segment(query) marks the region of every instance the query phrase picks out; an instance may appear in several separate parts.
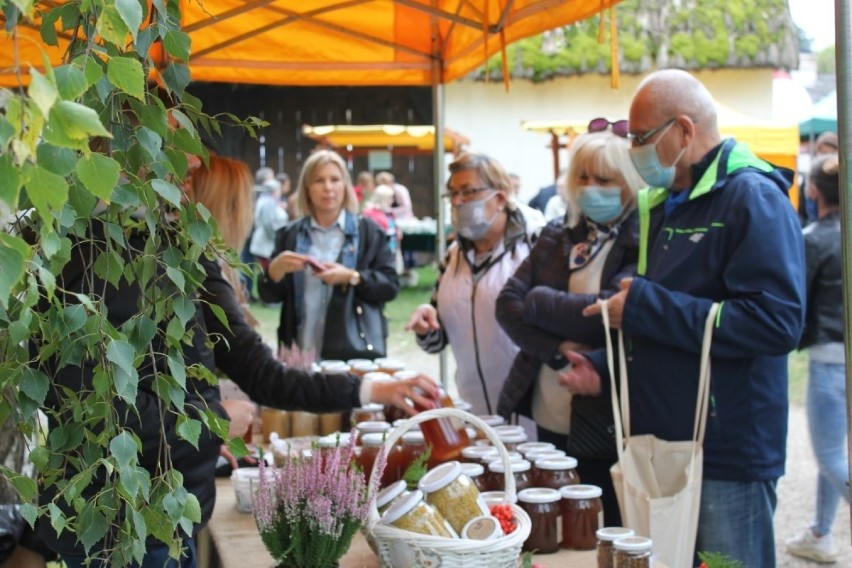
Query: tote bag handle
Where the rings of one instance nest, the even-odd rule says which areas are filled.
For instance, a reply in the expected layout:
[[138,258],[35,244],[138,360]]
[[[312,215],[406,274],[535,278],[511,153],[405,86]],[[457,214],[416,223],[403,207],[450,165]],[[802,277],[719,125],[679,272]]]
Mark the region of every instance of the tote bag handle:
[[[618,332],[619,354],[619,380],[621,389],[620,396],[616,387],[614,367],[614,359],[607,300],[599,300],[605,333],[607,353],[607,361],[610,377],[611,396],[615,426],[619,461],[623,458],[625,439],[629,439],[630,433],[629,389],[627,379],[627,371],[623,332],[620,328]],[[710,307],[705,322],[700,360],[698,390],[692,441],[702,445],[705,436],[709,397],[709,388],[711,368],[710,351],[714,324],[721,304],[714,302]]]

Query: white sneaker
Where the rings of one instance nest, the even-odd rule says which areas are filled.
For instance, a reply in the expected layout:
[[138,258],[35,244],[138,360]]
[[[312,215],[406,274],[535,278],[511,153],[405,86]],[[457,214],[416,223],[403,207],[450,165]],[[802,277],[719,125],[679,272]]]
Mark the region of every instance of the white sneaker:
[[819,563],[834,563],[837,559],[837,554],[833,546],[832,538],[830,534],[819,537],[815,537],[811,529],[807,529],[799,535],[786,541],[786,546],[787,552],[795,556],[815,561]]

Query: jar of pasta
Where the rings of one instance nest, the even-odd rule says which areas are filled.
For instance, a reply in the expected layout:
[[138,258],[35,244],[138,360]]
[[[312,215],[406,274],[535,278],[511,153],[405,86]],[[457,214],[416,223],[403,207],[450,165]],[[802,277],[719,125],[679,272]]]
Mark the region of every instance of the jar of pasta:
[[424,494],[426,500],[442,513],[456,533],[460,534],[466,523],[476,517],[489,514],[489,510],[480,496],[480,492],[469,478],[462,473],[461,463],[455,461],[445,463],[430,470],[419,481],[418,487]]

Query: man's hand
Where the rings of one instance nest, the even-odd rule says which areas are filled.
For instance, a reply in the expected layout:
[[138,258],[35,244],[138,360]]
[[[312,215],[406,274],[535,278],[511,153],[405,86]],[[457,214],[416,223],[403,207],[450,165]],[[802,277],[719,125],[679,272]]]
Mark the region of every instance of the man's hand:
[[571,364],[571,370],[566,372],[560,372],[558,376],[561,384],[574,394],[595,396],[601,394],[601,380],[599,375],[589,359],[579,353],[571,351],[565,354],[566,357]]
[[406,332],[412,330],[419,335],[424,335],[431,331],[440,329],[440,323],[439,323],[436,309],[431,304],[423,304],[414,311],[405,327]]
[[[626,278],[621,280],[620,284],[621,290],[607,300],[608,310],[610,323],[610,327],[614,329],[620,329],[622,324],[623,311],[633,278]],[[596,315],[601,313],[601,303],[597,302],[587,307],[582,312],[584,316],[589,316]]]
[[221,404],[228,415],[229,421],[229,437],[242,437],[248,430],[252,426],[257,408],[256,404],[246,400],[230,399],[228,400],[223,400]]
[[422,408],[431,408],[435,406],[435,402],[439,397],[439,390],[435,382],[430,378],[424,375],[419,375],[413,378],[395,381],[376,381],[372,383],[370,401],[388,405],[392,405],[402,409],[409,415],[413,416],[418,412],[409,402],[416,404]]

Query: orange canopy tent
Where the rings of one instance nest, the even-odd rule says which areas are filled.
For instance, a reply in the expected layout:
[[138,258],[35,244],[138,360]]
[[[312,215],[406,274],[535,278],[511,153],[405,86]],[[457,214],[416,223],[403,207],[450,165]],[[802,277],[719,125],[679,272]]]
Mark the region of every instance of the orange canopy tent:
[[[350,149],[402,149],[408,152],[433,152],[435,144],[435,127],[430,125],[422,125],[412,126],[386,124],[382,125],[325,125],[319,126],[303,125],[302,130],[303,134],[323,147]],[[443,144],[446,150],[455,154],[460,153],[466,145],[470,145],[470,139],[448,128],[444,128]]]

